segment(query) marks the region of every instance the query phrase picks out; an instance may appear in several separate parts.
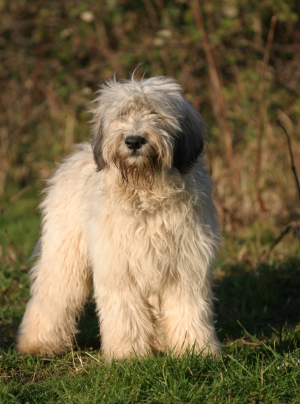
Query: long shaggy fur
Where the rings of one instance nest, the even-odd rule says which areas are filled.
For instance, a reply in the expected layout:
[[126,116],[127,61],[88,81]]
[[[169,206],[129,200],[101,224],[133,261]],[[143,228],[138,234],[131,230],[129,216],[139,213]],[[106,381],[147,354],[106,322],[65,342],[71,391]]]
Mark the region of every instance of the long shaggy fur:
[[181,87],[171,78],[155,77],[138,82],[134,79],[121,83],[114,80],[108,82],[100,89],[94,110],[92,147],[85,142],[61,165],[49,181],[45,199],[41,205],[43,217],[39,256],[30,274],[32,297],[28,303],[18,334],[17,350],[46,354],[59,353],[72,344],[72,335],[76,330],[76,321],[93,284],[100,325],[102,351],[106,358],[129,358],[135,353],[141,356],[169,348],[176,354],[194,346],[197,351],[218,353],[220,345],[214,330],[211,283],[211,270],[219,235],[211,193],[212,184],[204,165],[202,150],[205,137],[205,126],[195,109],[181,96]]

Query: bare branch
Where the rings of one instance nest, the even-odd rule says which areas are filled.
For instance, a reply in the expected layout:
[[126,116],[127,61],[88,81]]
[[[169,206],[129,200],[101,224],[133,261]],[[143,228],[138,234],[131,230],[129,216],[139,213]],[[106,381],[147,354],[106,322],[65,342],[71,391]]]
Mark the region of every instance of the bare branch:
[[10,199],[10,200],[2,209],[1,207],[0,213],[0,217],[4,212],[9,206],[23,195],[27,190],[31,188],[31,186],[27,186],[25,187]]
[[267,69],[269,61],[271,48],[273,40],[277,17],[272,15],[268,36],[267,42],[264,54],[263,65],[263,69],[261,79],[261,88],[260,99],[258,109],[257,127],[258,129],[257,143],[256,156],[255,167],[254,180],[256,196],[259,204],[260,209],[263,213],[267,211],[265,204],[262,198],[261,191],[259,185],[259,180],[261,168],[261,152],[263,132],[263,120],[264,106],[265,86],[265,82]]
[[198,0],[192,0],[190,4],[198,28],[201,33],[203,46],[208,64],[210,80],[212,86],[215,93],[214,102],[217,105],[213,105],[214,110],[221,132],[224,137],[228,163],[231,168],[234,175],[236,191],[239,193],[239,188],[238,173],[236,169],[235,159],[232,142],[232,139],[227,120],[227,108],[225,99],[222,90],[222,88],[209,42],[207,34],[205,30],[201,8]]
[[297,233],[300,229],[300,221],[294,221],[290,223],[283,229],[283,230],[273,243],[269,249],[262,257],[256,267],[256,269],[266,261],[275,247],[276,247],[286,234],[292,229]]
[[285,127],[278,118],[277,120],[276,120],[278,124],[283,130],[286,136],[288,144],[290,157],[291,159],[291,168],[294,174],[294,176],[296,184],[298,191],[299,197],[300,199],[300,187],[299,180],[297,175],[296,168],[294,162],[293,154],[292,150],[290,137],[288,132]]

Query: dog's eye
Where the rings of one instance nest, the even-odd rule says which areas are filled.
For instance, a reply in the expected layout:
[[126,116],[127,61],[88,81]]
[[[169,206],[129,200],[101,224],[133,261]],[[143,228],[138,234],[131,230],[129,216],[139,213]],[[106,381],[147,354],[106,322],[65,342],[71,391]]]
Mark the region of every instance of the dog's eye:
[[124,118],[128,117],[128,113],[124,112],[123,112],[119,114],[118,117],[120,119],[126,119]]

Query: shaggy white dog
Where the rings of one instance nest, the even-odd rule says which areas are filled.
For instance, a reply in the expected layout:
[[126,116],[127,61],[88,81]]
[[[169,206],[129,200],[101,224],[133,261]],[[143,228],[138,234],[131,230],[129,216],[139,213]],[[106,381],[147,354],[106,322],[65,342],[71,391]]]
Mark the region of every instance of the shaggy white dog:
[[194,346],[196,350],[217,353],[221,347],[214,330],[211,283],[211,269],[219,234],[211,193],[212,185],[205,168],[202,153],[206,127],[195,110],[181,95],[181,89],[175,80],[163,76],[137,81],[133,78],[122,83],[112,80],[101,87],[94,111],[92,147],[85,143],[61,165],[49,181],[45,199],[42,204],[43,219],[39,258],[31,271],[32,295],[20,326],[17,341],[17,350],[46,354],[57,353],[71,346],[77,318],[93,285],[99,318],[102,350],[105,358],[128,358],[135,354],[141,356],[169,348],[177,355]]

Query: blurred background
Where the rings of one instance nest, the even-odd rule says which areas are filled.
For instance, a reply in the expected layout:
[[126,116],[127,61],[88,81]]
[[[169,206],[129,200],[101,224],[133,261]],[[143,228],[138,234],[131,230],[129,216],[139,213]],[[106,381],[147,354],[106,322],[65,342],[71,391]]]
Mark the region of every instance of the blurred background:
[[[41,198],[39,194],[54,168],[72,149],[72,144],[90,139],[89,109],[99,86],[114,74],[120,79],[128,79],[137,66],[136,77],[160,75],[175,77],[184,89],[184,95],[200,113],[210,128],[207,149],[207,163],[215,185],[214,192],[223,234],[224,247],[216,264],[216,274],[224,273],[229,264],[251,270],[261,263],[280,266],[292,260],[299,281],[299,228],[300,208],[296,172],[300,173],[300,2],[296,0],[99,0],[48,0],[0,0],[0,118],[0,190],[1,204],[0,259],[10,275],[3,275],[2,291],[13,297],[12,288],[23,288],[19,274],[15,279],[11,268],[27,271],[29,257],[39,236],[40,218],[37,206]],[[291,149],[295,167],[292,171]]]

